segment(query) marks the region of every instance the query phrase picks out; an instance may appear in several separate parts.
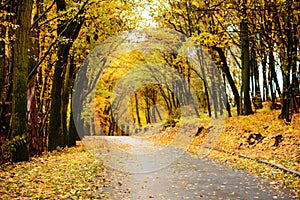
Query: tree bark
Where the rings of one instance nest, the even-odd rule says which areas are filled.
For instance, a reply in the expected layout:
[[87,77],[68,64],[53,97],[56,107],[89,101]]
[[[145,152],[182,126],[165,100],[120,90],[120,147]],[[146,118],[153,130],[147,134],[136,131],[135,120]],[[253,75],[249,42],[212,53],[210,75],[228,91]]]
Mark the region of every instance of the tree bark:
[[[292,23],[291,24],[292,17],[290,11],[286,19],[287,28],[286,29],[287,44],[286,53],[286,60],[283,73],[283,83],[282,104],[282,108],[281,113],[279,117],[286,120],[286,122],[291,122],[290,111],[290,106],[292,93],[291,86],[290,75],[293,64],[293,44]],[[287,2],[288,10],[292,9],[291,8],[292,1],[290,0]]]
[[250,90],[250,63],[249,48],[248,25],[246,9],[247,0],[243,0],[242,11],[242,20],[240,26],[241,36],[240,34],[241,44],[241,51],[242,71],[242,87],[244,104],[243,108],[244,115],[248,115],[253,114],[252,108],[251,105],[251,101],[249,92]]
[[[69,87],[69,84],[64,84],[69,81],[66,78],[66,67],[68,63],[69,52],[74,40],[77,38],[82,25],[83,19],[78,16],[84,12],[84,7],[87,3],[87,0],[78,13],[76,17],[69,22],[65,22],[67,21],[62,19],[58,25],[57,33],[59,37],[63,37],[70,40],[68,42],[62,41],[58,43],[57,61],[55,65],[51,95],[51,106],[49,126],[48,149],[50,151],[55,150],[59,146],[63,147],[66,146],[66,140],[67,130],[66,126],[68,122],[66,116],[69,99],[66,99],[66,96],[71,97],[64,92],[68,91],[68,92],[72,91],[67,89],[64,87]],[[57,12],[64,11],[66,10],[66,4],[65,0],[59,0],[55,2],[57,7]]]
[[[38,123],[37,116],[37,104],[36,95],[37,97],[36,88],[36,75],[35,73],[29,81],[28,79],[27,88],[27,129],[28,127],[27,134],[27,138],[29,155],[32,156],[37,155],[41,155],[41,154],[43,150],[43,142],[40,134],[38,131],[37,127]],[[37,22],[33,28],[32,26],[30,45],[30,57],[29,62],[28,73],[30,73],[35,65],[36,65],[36,60],[38,60],[39,56],[39,35],[38,24]],[[34,12],[33,21],[38,18],[39,13],[38,0],[37,2],[36,0],[35,5],[36,3]]]
[[[4,40],[0,40],[0,103],[1,101],[0,108],[0,145],[1,147],[1,143],[5,141],[8,135],[9,120],[7,116],[5,120],[5,115],[7,115],[6,111],[5,111],[9,105],[8,105],[6,100],[9,95],[7,92],[9,87],[9,73],[8,62],[6,62],[6,55],[5,42]],[[6,26],[0,24],[0,38],[3,39],[6,37]],[[3,17],[2,17],[4,21],[7,18]]]
[[[16,31],[15,51],[13,58],[13,95],[12,102],[13,100],[12,109],[12,137],[19,137],[26,138],[27,122],[26,124],[27,98],[27,78],[29,59],[28,55],[29,41],[30,29],[31,23],[31,13],[33,4],[33,0],[25,0],[17,6],[17,25],[20,25]],[[16,162],[21,161],[25,161],[29,159],[27,146],[25,138],[20,143],[20,145],[17,145],[15,150],[12,155],[12,161]]]

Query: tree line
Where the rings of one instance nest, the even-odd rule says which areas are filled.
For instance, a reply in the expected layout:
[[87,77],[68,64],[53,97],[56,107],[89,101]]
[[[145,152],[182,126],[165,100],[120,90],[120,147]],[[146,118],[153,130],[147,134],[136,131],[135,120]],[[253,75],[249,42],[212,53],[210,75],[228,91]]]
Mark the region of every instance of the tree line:
[[[161,6],[153,6],[153,2],[90,0],[82,1],[68,0],[25,0],[21,2],[14,0],[1,0],[0,5],[0,107],[0,130],[1,162],[27,160],[32,156],[39,155],[44,151],[51,151],[57,148],[74,145],[78,134],[73,121],[72,102],[72,90],[76,74],[88,54],[95,46],[116,33],[136,28],[141,17],[141,13],[136,13],[137,3],[147,5],[158,26],[172,29],[189,37],[208,51],[222,74],[227,90],[226,104],[228,116],[232,116],[230,108],[235,105],[237,115],[248,115],[253,113],[253,108],[260,109],[262,101],[272,101],[272,107],[281,109],[280,117],[290,123],[292,112],[298,112],[300,104],[299,15],[299,3],[294,0],[227,0],[223,1],[193,0],[155,2]],[[131,115],[138,127],[164,119],[160,108],[153,106],[160,102],[168,114],[167,120],[173,125],[180,116],[178,98],[188,102],[184,95],[177,97],[165,87],[153,84],[136,91],[131,100]],[[166,65],[183,74],[186,81],[196,88],[200,111],[212,116],[212,107],[206,77],[199,77],[190,65],[177,55],[159,53],[155,59],[159,58]],[[98,88],[98,119],[108,135],[123,134],[111,110],[111,83],[123,73],[117,74],[121,61],[107,73]],[[123,59],[133,59],[138,60],[140,56],[136,51],[129,55],[125,55]],[[190,88],[179,88],[175,89],[189,92]],[[84,127],[89,130],[94,127]],[[87,125],[83,120],[82,125]]]
[[[241,0],[217,1],[204,0],[204,1],[170,1],[166,4],[166,8],[161,10],[157,15],[162,25],[172,28],[193,38],[202,45],[206,46],[217,62],[234,97],[234,101],[237,107],[237,113],[240,115],[248,115],[254,113],[251,104],[252,100],[259,101],[272,101],[274,107],[279,98],[282,105],[280,117],[290,122],[292,112],[298,112],[299,106],[299,81],[300,75],[299,52],[299,2],[291,0],[282,1],[276,0],[259,0],[255,1]],[[279,80],[282,84],[282,88],[280,87]],[[232,61],[234,65],[230,64]]]
[[73,82],[78,69],[88,53],[99,42],[120,31],[130,28],[128,21],[121,18],[124,14],[131,15],[129,3],[120,1],[95,1],[91,0],[79,1],[56,0],[52,1],[42,0],[25,0],[21,2],[16,0],[2,0],[0,4],[0,91],[1,97],[0,102],[0,143],[1,149],[0,158],[1,162],[12,161],[22,161],[27,160],[32,156],[39,155],[44,151],[51,151],[59,147],[71,146],[75,144],[77,132],[74,126],[72,114],[70,108]]

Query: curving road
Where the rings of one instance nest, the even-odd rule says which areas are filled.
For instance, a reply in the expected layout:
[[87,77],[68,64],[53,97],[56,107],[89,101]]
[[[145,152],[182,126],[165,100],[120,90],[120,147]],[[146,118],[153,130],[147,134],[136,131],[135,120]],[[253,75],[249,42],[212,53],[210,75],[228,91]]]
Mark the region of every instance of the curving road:
[[106,188],[106,193],[108,193],[111,199],[128,199],[133,200],[156,199],[169,199],[173,200],[186,199],[242,199],[246,200],[259,199],[263,200],[274,199],[293,199],[288,194],[288,192],[282,189],[278,190],[273,189],[268,183],[260,179],[254,177],[241,170],[235,170],[230,167],[208,159],[199,159],[183,151],[167,146],[160,145],[138,138],[126,136],[121,137],[92,137],[84,139],[87,147],[91,142],[102,145],[95,145],[89,150],[111,168],[110,179],[114,183],[115,187]]

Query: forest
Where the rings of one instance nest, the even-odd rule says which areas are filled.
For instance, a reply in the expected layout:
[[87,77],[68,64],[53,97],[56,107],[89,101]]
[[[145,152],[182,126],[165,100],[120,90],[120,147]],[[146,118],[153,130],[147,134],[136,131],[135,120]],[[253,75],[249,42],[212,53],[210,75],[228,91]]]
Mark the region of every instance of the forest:
[[[127,136],[149,130],[168,131],[167,127],[177,127],[189,122],[181,122],[185,114],[182,105],[190,106],[188,114],[197,116],[205,124],[190,134],[196,137],[203,130],[209,130],[208,122],[214,119],[224,118],[232,123],[237,119],[252,119],[262,130],[272,126],[263,124],[260,120],[270,120],[263,117],[274,111],[278,124],[273,130],[289,130],[296,147],[296,154],[293,162],[299,165],[299,132],[300,90],[300,18],[300,5],[298,0],[172,0],[165,1],[159,0],[87,0],[83,1],[73,0],[0,0],[0,153],[0,164],[26,161],[60,149],[76,146],[76,142],[86,136],[100,135],[117,136]],[[180,53],[187,41],[192,41],[191,46],[185,48],[190,49],[196,47],[197,59],[189,59],[187,54]],[[128,46],[122,40],[127,37],[129,42],[135,42],[142,37],[154,47],[147,51],[144,43]],[[263,135],[256,133],[248,137],[248,144],[262,141]],[[163,144],[166,138],[158,134],[153,140]],[[277,147],[285,136],[277,134]],[[96,59],[96,67],[90,67]],[[130,38],[133,34],[137,34],[136,38]],[[142,84],[145,80],[151,84]],[[266,109],[268,114],[262,114]]]

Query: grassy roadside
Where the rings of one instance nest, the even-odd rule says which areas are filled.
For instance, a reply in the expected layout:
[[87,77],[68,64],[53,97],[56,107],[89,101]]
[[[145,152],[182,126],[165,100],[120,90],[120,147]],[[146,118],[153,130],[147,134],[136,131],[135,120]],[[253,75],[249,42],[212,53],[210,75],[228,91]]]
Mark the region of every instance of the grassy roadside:
[[[267,104],[264,109],[258,111],[254,115],[248,116],[236,116],[226,119],[222,132],[215,147],[221,149],[240,154],[282,165],[287,168],[300,171],[300,114],[294,114],[292,124],[286,125],[283,120],[277,119],[281,111],[271,110]],[[269,181],[273,187],[280,187],[290,189],[298,198],[300,194],[300,177],[287,173],[281,170],[259,162],[243,158],[223,152],[212,150],[209,155],[210,158],[216,159],[235,168],[245,170],[253,174],[264,178]],[[159,134],[155,135],[151,140],[157,142],[167,144],[175,137],[176,128],[168,129]],[[200,146],[204,139],[207,131],[207,123],[205,127],[199,135],[194,140],[188,151],[195,153],[199,152]]]

